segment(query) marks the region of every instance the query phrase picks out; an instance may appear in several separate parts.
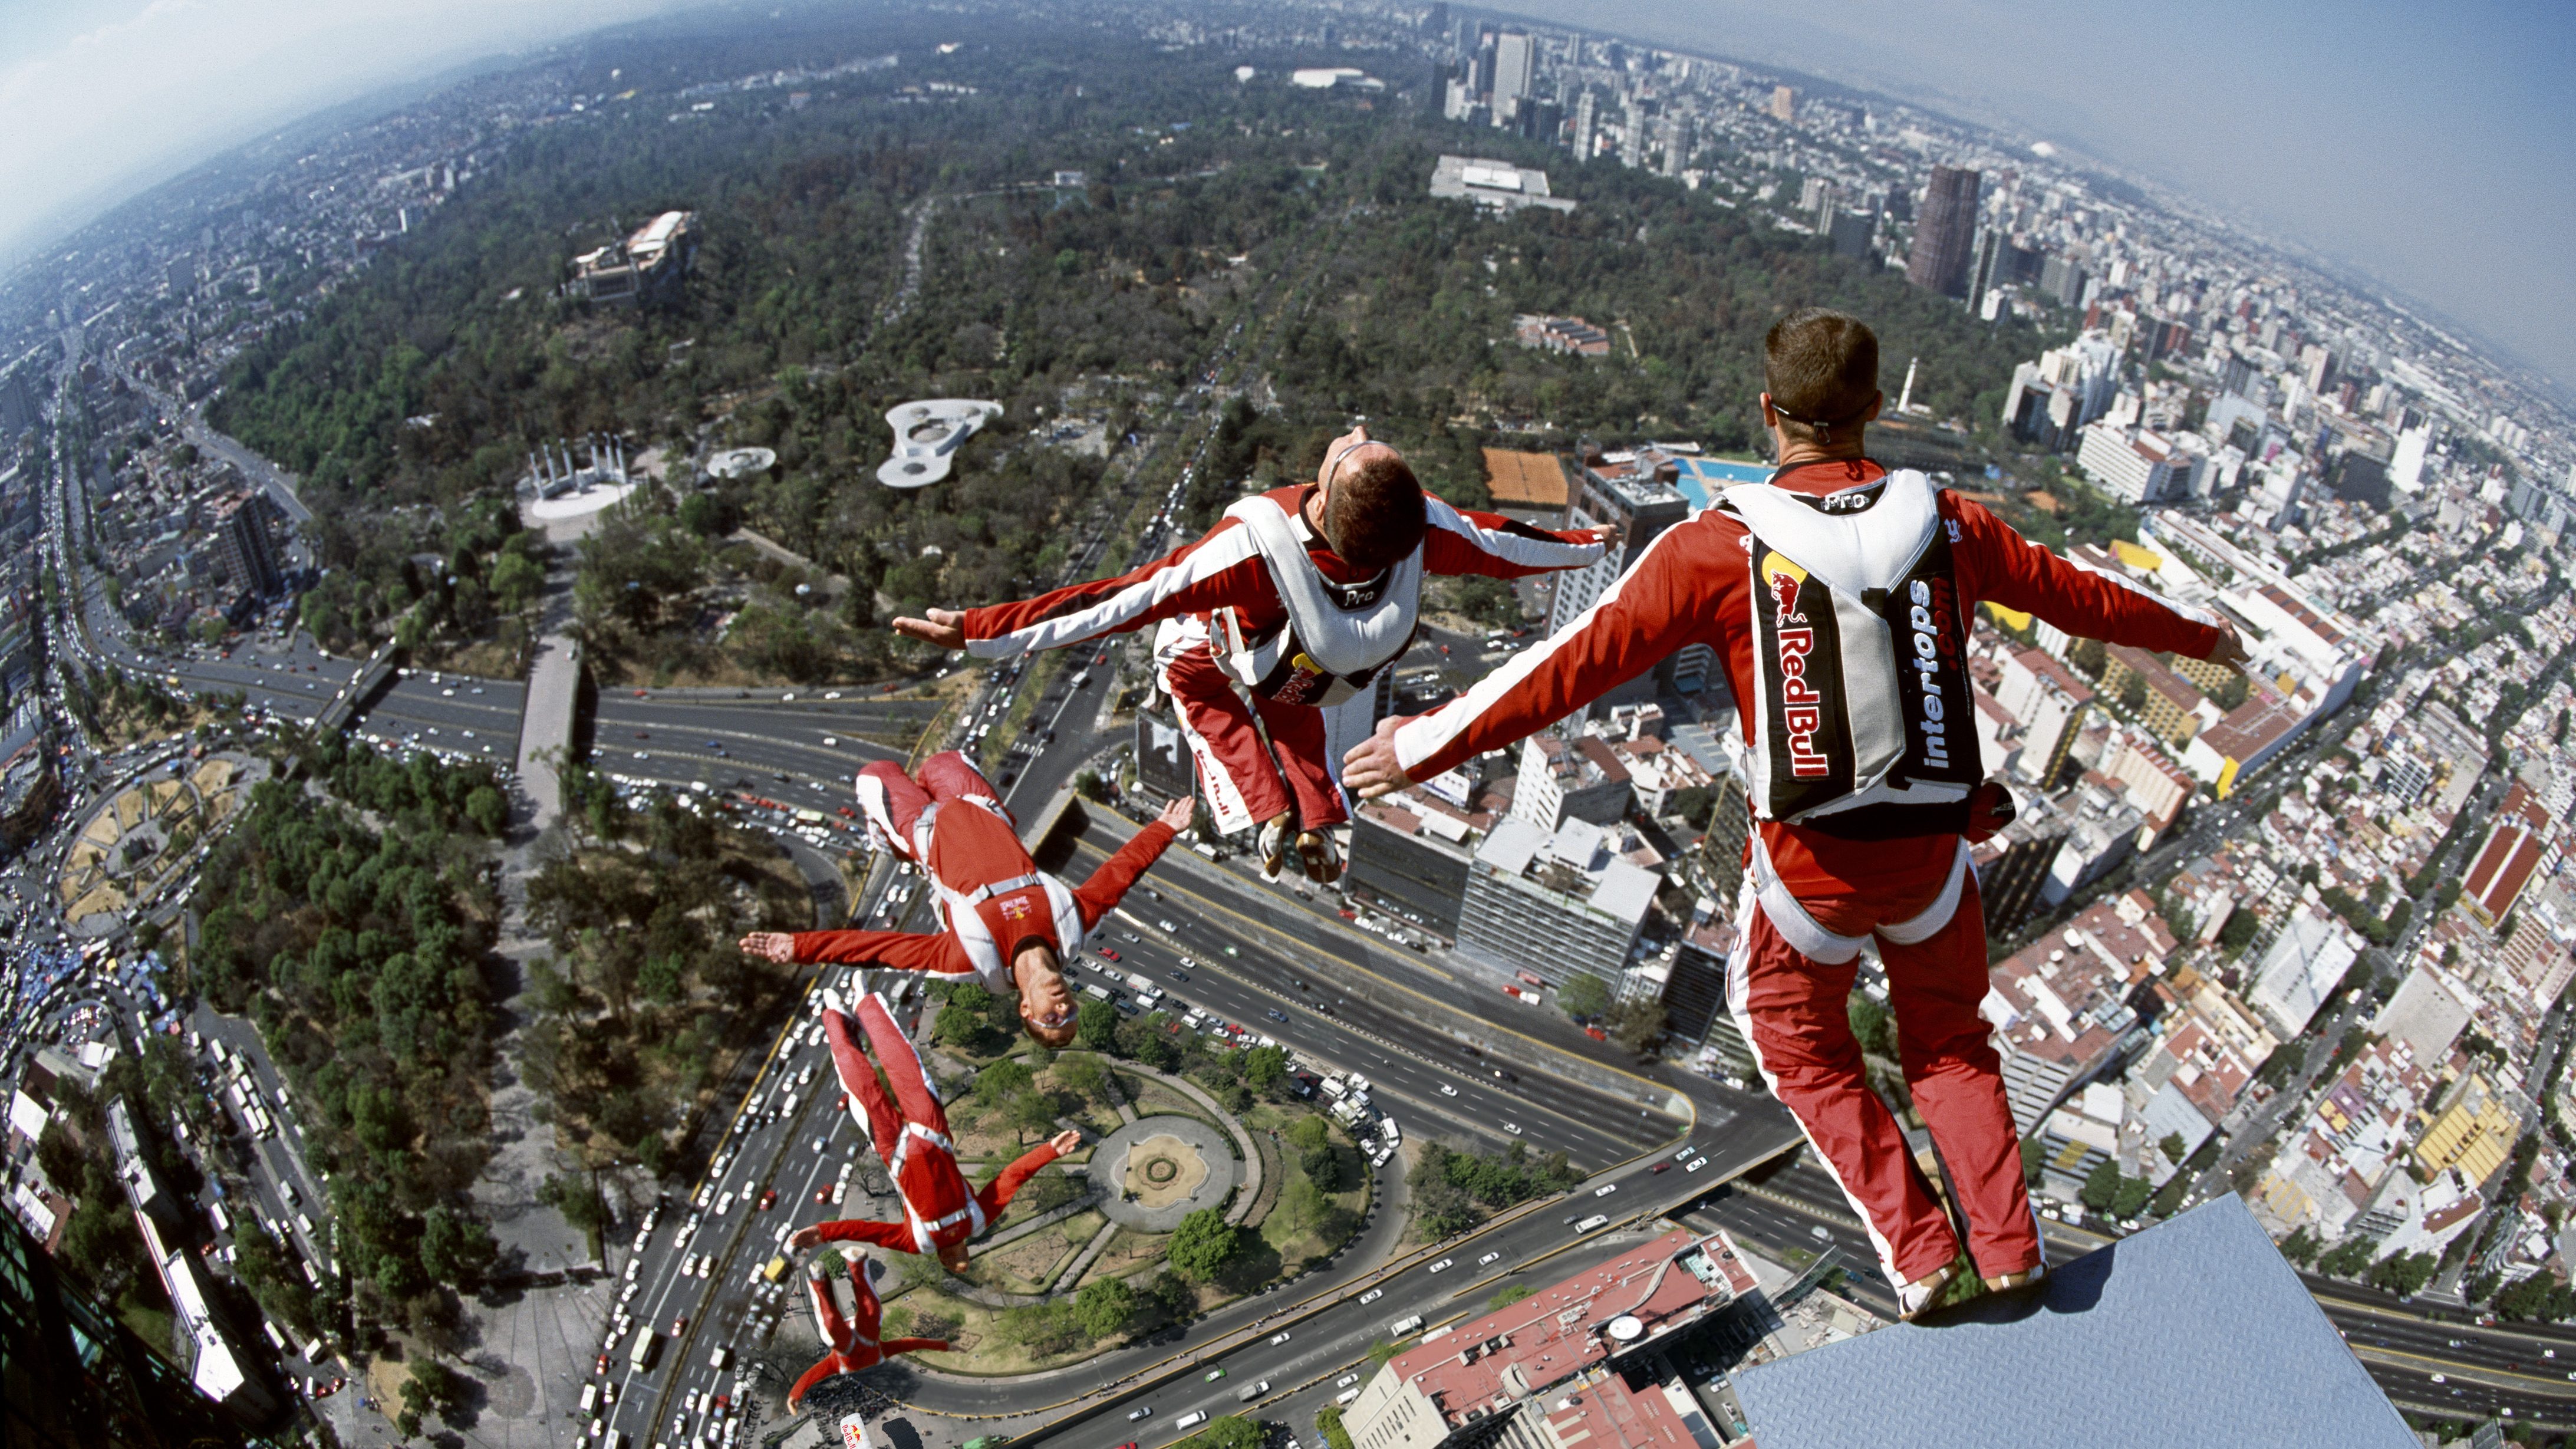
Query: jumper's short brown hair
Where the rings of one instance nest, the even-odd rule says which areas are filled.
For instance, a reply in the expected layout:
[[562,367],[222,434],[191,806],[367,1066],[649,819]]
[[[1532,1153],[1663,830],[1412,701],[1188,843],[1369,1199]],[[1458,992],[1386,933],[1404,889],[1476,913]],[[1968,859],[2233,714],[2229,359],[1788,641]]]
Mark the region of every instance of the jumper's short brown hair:
[[1868,326],[1846,313],[1820,308],[1805,308],[1780,318],[1767,332],[1764,345],[1765,387],[1793,436],[1813,439],[1816,425],[1836,426],[1856,424],[1879,394],[1877,338]]
[[1390,450],[1342,467],[1333,479],[1323,528],[1336,553],[1357,571],[1372,575],[1409,555],[1420,544],[1428,523],[1422,487],[1407,463]]

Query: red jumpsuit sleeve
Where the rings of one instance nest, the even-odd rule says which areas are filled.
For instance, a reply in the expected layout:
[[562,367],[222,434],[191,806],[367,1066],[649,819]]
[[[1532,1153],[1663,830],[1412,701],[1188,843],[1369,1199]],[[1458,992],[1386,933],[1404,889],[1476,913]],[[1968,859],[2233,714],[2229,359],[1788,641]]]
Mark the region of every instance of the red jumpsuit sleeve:
[[933,933],[851,930],[828,930],[794,933],[792,952],[796,962],[837,964],[856,963],[939,974],[971,974],[974,966],[954,939],[945,933]]
[[1394,735],[1398,760],[1414,779],[1428,778],[1476,755],[1517,741],[1646,670],[1691,642],[1720,643],[1721,619],[1735,618],[1725,602],[1729,578],[1740,585],[1745,568],[1740,541],[1722,531],[1715,514],[1703,514],[1662,534],[1597,603],[1566,628],[1520,655],[1444,707],[1404,722]]
[[1424,572],[1441,576],[1478,575],[1500,578],[1515,578],[1537,573],[1586,566],[1602,558],[1606,545],[1581,532],[1549,532],[1495,513],[1455,510],[1426,499],[1431,504],[1424,542]]
[[969,653],[981,657],[1010,657],[1137,629],[1166,618],[1268,599],[1274,591],[1248,531],[1229,518],[1192,543],[1123,575],[1065,586],[1032,599],[966,610],[960,625]]
[[917,1253],[918,1249],[909,1223],[851,1219],[830,1221],[817,1225],[818,1236],[825,1242],[853,1241],[866,1243],[903,1253]]
[[1041,1144],[1007,1166],[990,1181],[975,1193],[988,1221],[997,1220],[1021,1186],[1058,1156],[1052,1142]]
[[1149,823],[1092,873],[1090,877],[1073,891],[1084,927],[1090,928],[1115,907],[1139,877],[1156,862],[1177,836],[1172,828],[1157,821]]
[[1944,509],[1959,527],[1954,557],[1964,607],[1980,599],[2041,618],[2072,635],[2195,658],[2206,658],[2222,637],[2212,617],[2176,606],[2120,579],[2086,569],[2023,537],[1978,502],[1945,492]]

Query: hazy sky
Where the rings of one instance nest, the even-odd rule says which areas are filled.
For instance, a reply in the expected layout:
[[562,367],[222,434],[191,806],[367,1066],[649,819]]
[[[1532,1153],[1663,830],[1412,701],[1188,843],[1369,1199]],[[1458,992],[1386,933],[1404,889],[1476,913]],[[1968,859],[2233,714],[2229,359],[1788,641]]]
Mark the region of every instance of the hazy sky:
[[[1949,98],[1959,111],[2013,119],[2165,180],[2391,281],[2576,385],[2576,10],[2564,0],[2302,3],[2279,0],[2062,0],[2044,5],[1986,0],[1844,0],[1830,7],[1783,0],[1514,0],[1521,13],[1799,68],[1867,88],[1904,88]],[[679,5],[665,0],[0,0],[0,265],[60,238],[62,225],[274,125],[387,84],[481,56]]]

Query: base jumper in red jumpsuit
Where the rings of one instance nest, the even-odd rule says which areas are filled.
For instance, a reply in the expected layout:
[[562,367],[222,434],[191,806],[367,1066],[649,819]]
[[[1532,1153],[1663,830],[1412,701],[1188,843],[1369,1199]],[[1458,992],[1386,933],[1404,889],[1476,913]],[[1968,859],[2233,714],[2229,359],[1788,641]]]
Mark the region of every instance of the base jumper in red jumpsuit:
[[[853,1117],[865,1131],[896,1186],[905,1213],[901,1221],[839,1220],[802,1230],[790,1242],[800,1248],[819,1242],[863,1242],[900,1252],[937,1256],[953,1270],[964,1266],[966,1244],[998,1218],[1022,1184],[1060,1156],[1069,1132],[1036,1147],[1009,1165],[981,1189],[969,1188],[956,1162],[948,1123],[934,1086],[882,996],[872,992],[860,1001],[856,1019],[833,1006],[824,1011],[825,1034]],[[878,1082],[880,1065],[891,1093]]]
[[1150,822],[1077,887],[1039,870],[1023,846],[997,792],[960,754],[951,750],[925,760],[917,783],[892,762],[871,763],[856,781],[859,804],[874,833],[897,855],[921,869],[931,886],[944,929],[935,933],[847,930],[751,934],[741,942],[745,950],[780,961],[860,964],[976,981],[998,996],[1018,995],[1029,1033],[1057,1047],[1072,1039],[1074,1006],[1062,983],[1062,964],[1177,835],[1173,817]]
[[[1902,1071],[1969,1223],[1971,1257],[1989,1281],[2034,1272],[2042,1260],[1996,1050],[1978,1007],[1988,989],[1986,936],[1961,834],[1858,840],[1764,818],[1751,845],[1739,944],[1727,967],[1728,1004],[1776,1096],[1790,1109],[1866,1225],[1890,1282],[1901,1287],[1944,1282],[1960,1245],[1885,1103],[1869,1089],[1846,1011],[1860,945],[1875,936],[1897,1020]],[[1664,532],[1588,613],[1433,713],[1381,724],[1379,737],[1351,752],[1352,787],[1372,793],[1433,775],[1530,734],[1696,641],[1724,657],[1747,741],[1754,740],[1756,688],[1747,525],[1713,507]],[[1940,524],[1947,531],[1961,639],[1978,600],[2029,613],[2074,634],[2205,658],[2221,645],[2222,630],[2026,541],[1980,504],[1943,490],[1938,496]],[[1886,475],[1877,464],[1856,458],[1808,462],[1775,475],[1774,486],[1816,498],[1863,487]],[[1389,744],[1400,776],[1381,773]]]
[[786,1398],[790,1412],[797,1410],[808,1392],[824,1379],[869,1368],[895,1356],[910,1353],[946,1351],[951,1345],[944,1339],[906,1338],[880,1342],[881,1303],[872,1280],[883,1264],[860,1253],[847,1258],[848,1275],[854,1289],[854,1312],[844,1317],[833,1286],[819,1258],[808,1265],[807,1285],[825,1355],[798,1378]]
[[[1349,820],[1320,709],[1248,688],[1224,666],[1232,641],[1273,638],[1290,623],[1290,609],[1254,532],[1232,512],[1199,538],[1126,574],[1070,585],[1034,598],[934,616],[942,623],[954,617],[965,649],[980,657],[1012,657],[1156,625],[1156,679],[1172,699],[1218,833],[1228,835],[1289,817],[1310,837]],[[1420,574],[1508,579],[1596,563],[1604,547],[1592,531],[1545,532],[1492,513],[1461,511],[1427,495]],[[1393,452],[1361,430],[1338,441],[1313,486],[1293,486],[1261,494],[1289,517],[1312,571],[1337,590],[1363,591],[1397,570],[1373,575],[1346,562],[1314,523],[1308,507],[1342,461]],[[1327,873],[1309,860],[1308,873],[1329,880],[1338,864]],[[921,638],[931,634],[902,621],[897,626]]]

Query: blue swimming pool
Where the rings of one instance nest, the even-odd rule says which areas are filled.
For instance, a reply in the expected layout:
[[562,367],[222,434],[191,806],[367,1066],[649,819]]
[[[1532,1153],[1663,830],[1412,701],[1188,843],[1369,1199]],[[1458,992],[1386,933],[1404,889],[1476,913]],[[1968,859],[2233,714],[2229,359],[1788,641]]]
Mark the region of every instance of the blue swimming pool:
[[1679,457],[1674,460],[1679,465],[1680,475],[1675,486],[1688,498],[1695,509],[1707,507],[1712,490],[1735,484],[1766,481],[1774,470],[1765,464],[1730,462],[1703,458]]

